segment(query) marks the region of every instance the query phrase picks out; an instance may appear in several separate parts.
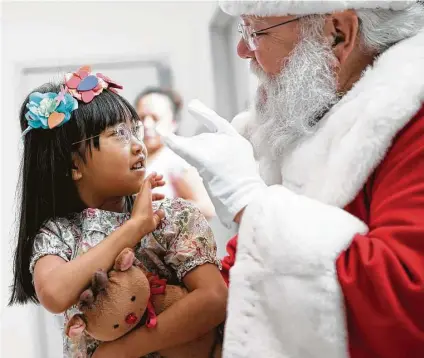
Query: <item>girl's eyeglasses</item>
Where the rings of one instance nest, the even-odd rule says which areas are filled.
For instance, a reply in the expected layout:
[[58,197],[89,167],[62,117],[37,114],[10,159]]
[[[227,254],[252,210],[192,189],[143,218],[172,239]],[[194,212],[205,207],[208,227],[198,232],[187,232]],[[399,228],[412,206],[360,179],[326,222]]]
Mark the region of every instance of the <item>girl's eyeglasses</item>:
[[[130,129],[125,123],[121,123],[114,128],[112,134],[120,140],[124,144],[129,144],[133,135],[139,142],[143,142],[144,138],[144,127],[141,121],[140,121]],[[74,145],[100,136],[100,134],[94,136],[83,139],[83,140],[72,143]]]

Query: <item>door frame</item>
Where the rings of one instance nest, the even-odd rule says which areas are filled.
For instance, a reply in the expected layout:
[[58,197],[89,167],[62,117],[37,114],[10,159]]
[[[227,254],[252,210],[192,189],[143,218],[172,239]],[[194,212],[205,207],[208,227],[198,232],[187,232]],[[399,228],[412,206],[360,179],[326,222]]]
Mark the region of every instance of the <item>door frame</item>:
[[231,54],[234,50],[229,40],[228,34],[235,18],[223,12],[218,5],[209,23],[209,30],[211,47],[212,65],[214,84],[215,109],[220,115],[230,120],[238,113],[236,91],[237,91],[234,73],[232,66],[232,59]]

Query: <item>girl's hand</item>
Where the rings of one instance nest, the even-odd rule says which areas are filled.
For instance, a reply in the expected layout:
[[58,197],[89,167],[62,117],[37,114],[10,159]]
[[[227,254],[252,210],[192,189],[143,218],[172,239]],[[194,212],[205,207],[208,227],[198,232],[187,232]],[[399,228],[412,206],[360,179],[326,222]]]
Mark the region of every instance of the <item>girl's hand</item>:
[[152,205],[152,201],[161,200],[165,197],[162,194],[152,193],[152,189],[164,185],[163,176],[155,173],[151,173],[144,181],[134,203],[131,218],[140,228],[140,232],[142,236],[155,230],[163,218],[165,214],[163,210],[159,210],[153,211]]
[[[151,181],[152,185],[152,189],[157,188],[155,187],[160,187],[165,185],[165,181],[163,179],[163,175],[156,174],[154,171],[151,175],[153,177]],[[157,201],[162,200],[165,198],[164,194],[156,193],[152,193],[152,201]]]

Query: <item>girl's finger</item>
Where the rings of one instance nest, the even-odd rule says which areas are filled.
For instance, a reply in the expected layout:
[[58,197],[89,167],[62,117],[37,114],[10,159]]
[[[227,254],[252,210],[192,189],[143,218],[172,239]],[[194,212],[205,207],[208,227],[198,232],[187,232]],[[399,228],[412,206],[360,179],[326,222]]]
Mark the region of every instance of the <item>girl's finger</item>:
[[144,183],[148,181],[153,184],[155,182],[155,178],[157,174],[156,172],[153,172],[147,176],[144,180]]
[[165,185],[165,181],[161,180],[163,181],[158,181],[153,184],[152,187],[153,188],[160,187]]
[[157,175],[158,174],[154,173],[154,176],[152,172],[152,175],[150,175],[145,179],[148,180],[151,182],[152,186],[153,188],[157,180],[156,177],[157,179]]
[[136,201],[137,199],[142,193],[145,185],[144,181],[140,186],[138,193],[136,195]]
[[140,192],[143,192],[146,188],[146,190],[150,190],[154,187],[152,182],[151,178],[147,177],[146,180],[145,179],[141,188]]
[[164,210],[160,209],[156,211],[155,210],[154,215],[153,213],[156,223],[156,225],[158,225],[160,221],[161,220],[165,217],[165,213]]
[[164,194],[157,193],[153,193],[152,196],[152,201],[157,201],[162,200],[166,197],[165,196]]

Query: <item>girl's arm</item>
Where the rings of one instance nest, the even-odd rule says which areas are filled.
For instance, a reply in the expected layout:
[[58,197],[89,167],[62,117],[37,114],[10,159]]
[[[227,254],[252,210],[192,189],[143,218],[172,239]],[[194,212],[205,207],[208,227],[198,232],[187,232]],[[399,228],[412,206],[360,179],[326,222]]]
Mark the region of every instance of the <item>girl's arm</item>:
[[149,353],[174,347],[193,340],[209,332],[225,320],[227,297],[227,288],[218,268],[216,265],[207,263],[191,271],[184,277],[183,281],[190,293],[160,314],[155,328],[148,328],[144,326],[115,341],[101,344],[94,354],[92,358],[124,358],[137,358]]
[[149,353],[167,349],[189,342],[211,331],[225,320],[227,296],[227,288],[219,270],[219,261],[216,255],[216,244],[211,230],[205,218],[198,209],[191,204],[181,199],[176,199],[171,201],[165,201],[161,207],[167,212],[167,218],[163,221],[164,227],[156,231],[154,236],[162,246],[167,247],[167,253],[164,258],[165,263],[171,266],[187,288],[190,294],[168,308],[158,316],[158,322],[155,328],[142,327],[116,341],[102,345],[96,350],[94,357],[139,357]]
[[89,284],[95,271],[99,269],[110,270],[118,254],[126,247],[134,247],[144,235],[154,230],[164,215],[163,211],[153,212],[151,187],[163,184],[161,176],[152,173],[145,181],[135,201],[131,219],[110,235],[106,239],[83,255],[69,262],[55,255],[48,255],[41,258],[36,262],[34,270],[34,284],[37,296],[40,302],[45,308],[53,313],[61,313],[77,302],[80,294]]
[[43,257],[37,261],[34,270],[34,284],[37,296],[41,304],[48,310],[53,313],[61,313],[78,301],[79,296],[84,288],[88,286],[91,280],[93,273],[99,269],[107,271],[113,266],[113,262],[121,251],[125,248],[134,246],[135,239],[143,236],[140,226],[130,220],[103,241],[85,254],[71,261],[67,262],[59,256],[49,255]]

